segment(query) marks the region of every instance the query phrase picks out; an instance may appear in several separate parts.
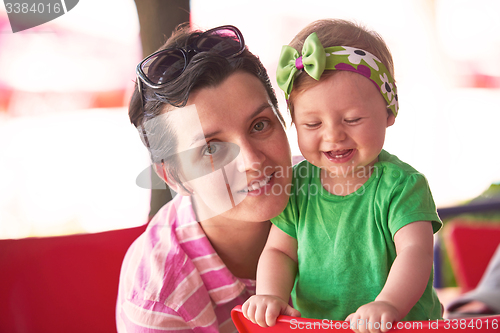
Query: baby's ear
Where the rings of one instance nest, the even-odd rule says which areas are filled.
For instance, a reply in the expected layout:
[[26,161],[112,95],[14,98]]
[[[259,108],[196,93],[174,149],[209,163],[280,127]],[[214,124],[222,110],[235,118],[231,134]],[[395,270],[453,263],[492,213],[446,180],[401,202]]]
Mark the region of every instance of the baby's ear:
[[393,110],[388,109],[387,123],[387,127],[388,127],[392,126],[395,122],[395,118],[396,118],[393,112],[391,111]]
[[171,170],[167,169],[166,165],[163,163],[155,163],[154,162],[153,167],[158,176],[173,190],[177,193],[184,196],[189,196],[193,194],[185,187],[185,183],[184,185],[179,183],[172,175],[172,174]]

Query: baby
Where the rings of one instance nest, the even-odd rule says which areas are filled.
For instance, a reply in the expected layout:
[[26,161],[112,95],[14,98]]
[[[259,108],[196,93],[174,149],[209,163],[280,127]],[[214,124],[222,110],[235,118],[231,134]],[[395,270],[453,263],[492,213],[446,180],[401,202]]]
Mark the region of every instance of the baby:
[[[379,35],[353,23],[342,20],[320,20],[307,26],[282,50],[277,72],[278,84],[285,93],[293,122],[296,127],[299,147],[306,160],[295,166],[292,191],[287,208],[272,221],[273,225],[265,248],[260,258],[257,275],[257,293],[243,305],[243,313],[250,320],[264,327],[274,325],[279,314],[311,318],[349,321],[356,332],[386,332],[394,321],[440,319],[441,305],[433,288],[433,234],[440,229],[441,223],[425,176],[383,149],[386,128],[393,125],[398,112],[398,101],[392,57],[385,43]],[[289,305],[290,293],[294,308]]]

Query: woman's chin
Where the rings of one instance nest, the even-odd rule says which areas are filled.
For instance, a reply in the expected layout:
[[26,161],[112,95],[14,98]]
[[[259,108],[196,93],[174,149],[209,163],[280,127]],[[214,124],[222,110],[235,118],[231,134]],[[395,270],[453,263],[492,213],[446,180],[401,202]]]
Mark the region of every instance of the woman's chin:
[[252,197],[248,197],[239,205],[235,207],[234,211],[238,210],[237,214],[239,219],[244,221],[259,222],[263,222],[275,217],[279,215],[284,209],[288,201],[288,196],[282,196],[270,195],[265,197],[265,199],[258,202],[255,202]]

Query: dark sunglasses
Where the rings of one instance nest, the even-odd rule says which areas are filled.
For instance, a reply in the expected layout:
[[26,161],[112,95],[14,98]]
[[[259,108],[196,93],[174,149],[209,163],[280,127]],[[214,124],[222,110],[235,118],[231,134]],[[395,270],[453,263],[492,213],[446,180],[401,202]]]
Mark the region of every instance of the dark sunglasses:
[[138,78],[138,88],[142,99],[141,82],[154,89],[159,88],[178,77],[184,72],[193,56],[198,53],[205,52],[212,52],[227,58],[232,58],[242,53],[245,48],[244,40],[240,31],[235,26],[227,25],[211,29],[194,38],[186,48],[172,48],[158,51],[147,57],[139,63],[136,69],[136,73]]

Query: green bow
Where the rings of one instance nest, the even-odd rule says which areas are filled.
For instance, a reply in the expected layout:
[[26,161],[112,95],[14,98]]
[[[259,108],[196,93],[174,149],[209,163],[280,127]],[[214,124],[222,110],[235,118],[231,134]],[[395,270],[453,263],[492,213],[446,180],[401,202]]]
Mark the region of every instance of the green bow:
[[276,76],[278,85],[285,93],[285,97],[288,98],[293,86],[293,82],[296,74],[299,70],[296,66],[296,62],[299,57],[302,57],[303,70],[315,79],[319,80],[325,68],[326,60],[325,51],[316,33],[313,33],[307,37],[302,48],[302,55],[298,53],[295,49],[287,45],[283,46],[279,60]]

